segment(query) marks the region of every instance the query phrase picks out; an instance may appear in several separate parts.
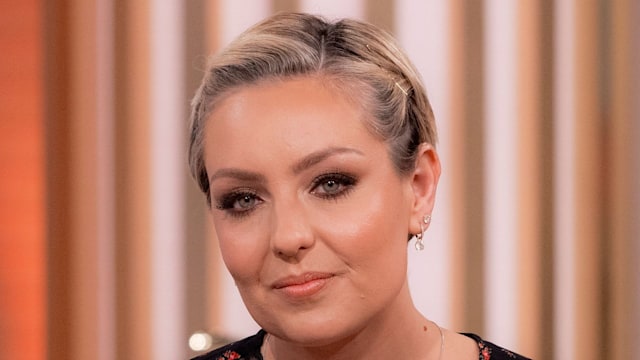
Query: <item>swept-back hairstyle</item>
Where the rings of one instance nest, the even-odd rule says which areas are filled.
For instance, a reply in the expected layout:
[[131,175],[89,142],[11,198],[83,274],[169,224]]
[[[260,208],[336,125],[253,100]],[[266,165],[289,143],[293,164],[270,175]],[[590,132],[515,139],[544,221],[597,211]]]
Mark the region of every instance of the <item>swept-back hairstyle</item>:
[[211,57],[201,84],[192,100],[190,121],[189,158],[190,171],[210,203],[209,181],[204,158],[204,130],[208,116],[215,107],[218,100],[233,89],[270,80],[285,80],[289,78],[305,76],[318,76],[364,109],[370,118],[366,125],[376,135],[387,144],[390,157],[398,174],[405,174],[414,169],[418,146],[422,143],[436,144],[437,136],[432,110],[418,73],[392,37],[384,31],[368,23],[347,19],[331,22],[314,15],[299,13],[281,13],[268,18],[248,29],[221,52]]

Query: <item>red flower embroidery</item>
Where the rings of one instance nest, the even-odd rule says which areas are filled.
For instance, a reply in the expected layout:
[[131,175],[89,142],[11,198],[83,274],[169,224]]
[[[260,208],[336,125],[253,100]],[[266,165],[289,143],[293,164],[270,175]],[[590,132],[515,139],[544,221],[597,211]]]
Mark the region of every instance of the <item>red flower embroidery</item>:
[[481,353],[484,360],[490,360],[490,353],[488,349],[488,348],[483,348]]
[[240,354],[239,354],[234,351],[228,350],[223,355],[223,357],[219,357],[218,360],[237,360],[241,359],[241,358]]

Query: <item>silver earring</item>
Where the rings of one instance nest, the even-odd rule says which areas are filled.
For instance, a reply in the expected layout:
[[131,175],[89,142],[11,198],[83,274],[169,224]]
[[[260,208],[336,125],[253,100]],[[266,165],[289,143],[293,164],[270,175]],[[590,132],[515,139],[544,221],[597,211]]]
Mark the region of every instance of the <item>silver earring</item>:
[[415,246],[416,251],[421,251],[424,249],[424,245],[423,238],[425,230],[424,225],[428,225],[429,224],[431,220],[431,216],[426,214],[423,218],[423,220],[420,224],[421,232],[415,235],[416,239]]

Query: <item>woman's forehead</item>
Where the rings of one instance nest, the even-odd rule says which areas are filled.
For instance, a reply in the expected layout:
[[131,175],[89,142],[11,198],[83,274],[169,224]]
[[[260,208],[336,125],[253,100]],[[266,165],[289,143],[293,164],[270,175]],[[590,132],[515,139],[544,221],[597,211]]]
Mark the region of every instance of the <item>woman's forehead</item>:
[[356,144],[360,146],[370,146],[379,142],[365,126],[363,110],[345,99],[340,93],[333,92],[314,79],[305,78],[278,82],[266,83],[256,86],[243,88],[221,101],[209,117],[205,137],[205,157],[216,156],[216,163],[246,158],[250,156],[263,158],[272,153],[292,152],[301,153],[318,150],[329,147],[342,147]]

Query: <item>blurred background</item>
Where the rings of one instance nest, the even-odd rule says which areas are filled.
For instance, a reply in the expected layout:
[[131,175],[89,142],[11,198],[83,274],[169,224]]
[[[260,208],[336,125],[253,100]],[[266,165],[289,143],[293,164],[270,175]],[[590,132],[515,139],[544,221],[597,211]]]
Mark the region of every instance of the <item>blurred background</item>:
[[187,174],[186,135],[189,101],[202,76],[207,56],[220,49],[246,27],[278,11],[307,11],[333,18],[352,17],[373,22],[394,34],[422,73],[437,118],[443,171],[433,223],[426,237],[426,250],[417,254],[410,245],[410,287],[423,314],[456,331],[475,332],[496,343],[538,359],[640,359],[640,139],[640,2],[632,0],[323,0],[134,0],[1,0],[0,15],[0,359],[185,359],[203,350],[218,337],[232,340],[256,332],[220,259],[204,200]]

